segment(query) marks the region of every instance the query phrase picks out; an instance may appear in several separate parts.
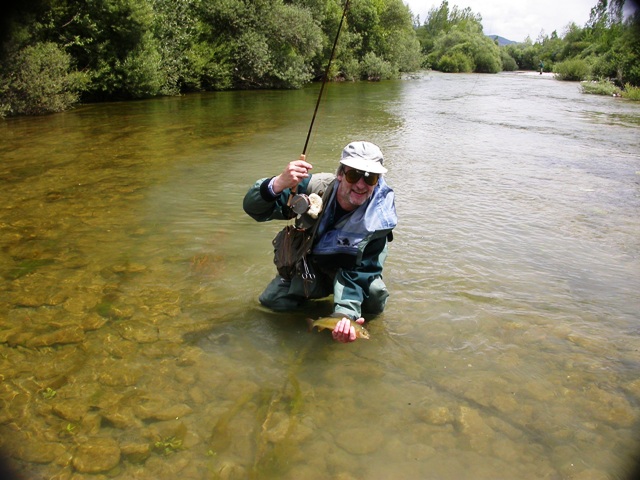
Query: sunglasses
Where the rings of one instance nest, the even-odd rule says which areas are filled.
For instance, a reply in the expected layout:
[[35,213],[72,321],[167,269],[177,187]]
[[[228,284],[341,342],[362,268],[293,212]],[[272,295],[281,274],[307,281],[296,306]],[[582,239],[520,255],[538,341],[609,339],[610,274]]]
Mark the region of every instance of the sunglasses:
[[379,178],[379,174],[377,173],[366,172],[354,169],[344,171],[344,176],[347,182],[351,184],[357,183],[360,179],[364,177],[365,183],[370,186],[375,186],[378,182]]

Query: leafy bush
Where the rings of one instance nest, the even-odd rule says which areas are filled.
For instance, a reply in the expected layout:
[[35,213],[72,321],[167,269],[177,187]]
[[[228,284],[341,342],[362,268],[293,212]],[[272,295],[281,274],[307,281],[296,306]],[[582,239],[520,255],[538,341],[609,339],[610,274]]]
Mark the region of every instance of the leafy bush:
[[390,63],[379,57],[374,52],[368,52],[364,57],[361,63],[361,77],[368,80],[376,81],[398,77],[398,72]]
[[[361,64],[354,58],[350,58],[342,61],[340,65],[340,77],[348,81],[355,81],[359,79],[361,74]],[[338,75],[331,75],[331,71],[329,79],[338,77]],[[332,72],[334,68],[332,64]]]
[[423,61],[423,56],[421,53],[419,42],[412,31],[401,31],[390,36],[388,40],[389,45],[388,49],[390,54],[385,58],[391,58],[399,70],[403,72],[410,72],[419,70]]
[[518,66],[515,60],[505,49],[501,49],[501,53],[502,71],[514,71],[518,69]]
[[611,52],[607,52],[603,55],[599,56],[591,56],[586,59],[590,64],[590,71],[593,78],[616,78],[618,75],[618,68],[614,54]]
[[186,53],[186,62],[187,66],[184,70],[183,76],[181,80],[183,88],[188,91],[213,90],[225,90],[232,87],[233,71],[233,65],[229,59],[230,55],[224,45],[215,45],[210,43],[200,42],[192,46]]
[[451,73],[465,72],[496,73],[502,70],[502,62],[500,49],[492,40],[483,34],[481,26],[474,22],[463,22],[446,33],[442,33],[436,37],[433,47],[433,51],[427,56],[427,60],[435,69]]
[[614,45],[614,50],[617,52],[620,59],[620,70],[621,68],[620,82],[626,84],[628,83],[636,87],[640,86],[640,9],[636,9],[635,13],[627,19],[626,26],[623,33]]
[[450,55],[446,54],[441,57],[437,65],[437,69],[443,72],[452,73],[469,73],[473,71],[473,65],[472,60],[462,52],[458,51]]
[[116,100],[146,98],[158,95],[165,83],[164,71],[160,69],[161,57],[157,51],[143,46],[143,48],[132,50],[122,59],[101,59],[92,73],[92,80],[88,92],[90,100],[103,99],[118,99]]
[[[78,65],[91,74],[91,81],[83,95],[83,99],[89,101],[118,100],[142,98],[158,95],[163,89],[170,90],[168,78],[175,74],[164,64],[160,47],[165,38],[156,36],[157,31],[154,24],[155,13],[151,0],[119,0],[115,1],[81,2],[87,10],[86,14],[78,15],[77,21],[69,22],[70,31],[64,30],[66,36],[76,36],[69,50],[78,60]],[[62,11],[52,7],[52,15],[61,15],[59,22],[70,15],[76,15],[77,6],[72,2],[64,0],[54,3],[66,6]],[[61,14],[66,10],[66,15]]]
[[624,85],[626,86],[622,92],[622,97],[635,101],[640,101],[640,87],[635,87],[628,83]]
[[559,80],[568,81],[581,81],[587,78],[589,74],[589,67],[586,61],[576,58],[561,62],[555,65],[554,72]]
[[71,65],[71,57],[60,47],[53,43],[48,42],[26,47],[9,59],[11,63],[11,75],[3,74],[0,78],[0,109],[4,114],[17,115],[21,114],[32,115],[38,115],[66,110],[79,101],[79,94],[85,87],[88,80],[85,74],[72,70]]
[[479,73],[497,73],[502,70],[502,62],[497,49],[492,50],[488,49],[481,49],[476,50],[474,57],[475,71]]
[[582,93],[589,94],[603,95],[610,96],[617,96],[620,94],[620,90],[614,83],[607,79],[603,80],[587,82],[581,82],[581,85],[580,85]]
[[140,47],[132,51],[126,56],[122,62],[117,62],[115,67],[119,74],[119,82],[116,83],[116,88],[121,85],[121,90],[126,97],[135,98],[145,98],[154,96],[159,94],[162,87],[165,82],[165,73],[161,68],[161,57],[157,49],[152,47],[153,39],[149,38],[148,42],[143,43]]

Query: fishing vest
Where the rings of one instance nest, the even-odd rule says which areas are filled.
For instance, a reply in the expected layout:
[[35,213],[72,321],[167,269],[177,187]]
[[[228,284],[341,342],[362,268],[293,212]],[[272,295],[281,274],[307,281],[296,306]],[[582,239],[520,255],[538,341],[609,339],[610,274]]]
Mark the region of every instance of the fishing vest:
[[316,234],[317,241],[312,250],[313,255],[322,255],[345,254],[356,256],[356,262],[359,263],[365,248],[369,241],[373,238],[385,235],[391,231],[397,224],[397,218],[394,201],[394,193],[381,176],[379,182],[368,201],[353,211],[342,217],[337,223],[333,224],[335,213],[336,195],[339,185],[332,189],[330,200],[324,204],[328,206],[327,211],[321,216]]

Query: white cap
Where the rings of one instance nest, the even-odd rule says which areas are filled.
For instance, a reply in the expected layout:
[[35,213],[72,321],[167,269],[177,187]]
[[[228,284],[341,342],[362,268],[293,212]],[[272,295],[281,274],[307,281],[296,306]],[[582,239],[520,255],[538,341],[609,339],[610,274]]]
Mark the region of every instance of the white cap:
[[349,144],[343,149],[340,162],[341,164],[361,171],[380,174],[386,173],[387,169],[383,167],[383,155],[379,147],[372,143],[364,141],[357,141]]

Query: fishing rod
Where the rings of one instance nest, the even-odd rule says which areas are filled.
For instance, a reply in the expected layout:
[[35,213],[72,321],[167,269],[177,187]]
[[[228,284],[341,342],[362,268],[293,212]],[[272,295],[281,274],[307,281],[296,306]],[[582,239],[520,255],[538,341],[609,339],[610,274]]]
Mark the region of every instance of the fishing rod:
[[331,65],[335,52],[338,40],[343,24],[349,4],[349,0],[346,0],[344,6],[342,15],[335,38],[327,66],[324,75],[322,83],[317,100],[312,118],[302,153],[301,158],[305,156],[313,127],[326,83],[327,83]]
[[[303,160],[306,158],[306,153],[310,138],[324,90],[326,83],[327,83],[330,69],[334,56],[340,33],[345,19],[349,4],[349,0],[345,0],[345,2],[341,18],[333,44],[331,52],[324,74],[323,79],[309,128],[306,139],[300,159]],[[297,186],[294,186],[291,190],[289,198],[287,202],[287,207],[291,207],[294,196],[296,196]],[[291,215],[294,216],[296,212],[291,212]]]

